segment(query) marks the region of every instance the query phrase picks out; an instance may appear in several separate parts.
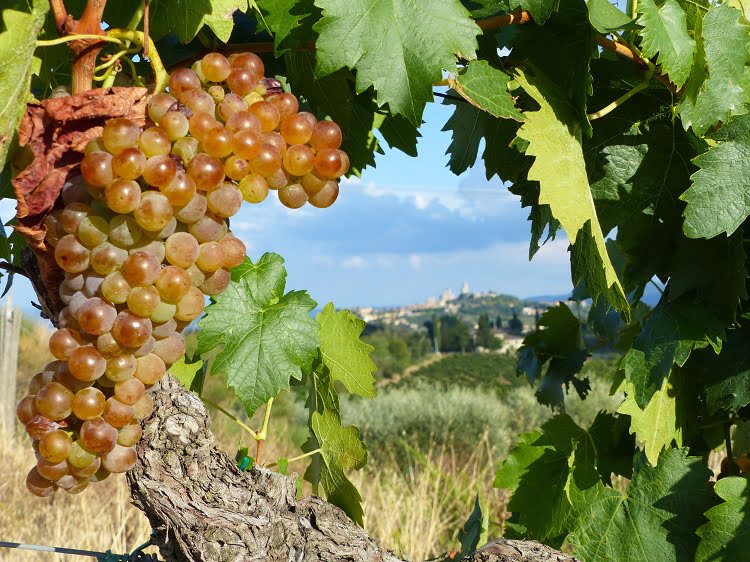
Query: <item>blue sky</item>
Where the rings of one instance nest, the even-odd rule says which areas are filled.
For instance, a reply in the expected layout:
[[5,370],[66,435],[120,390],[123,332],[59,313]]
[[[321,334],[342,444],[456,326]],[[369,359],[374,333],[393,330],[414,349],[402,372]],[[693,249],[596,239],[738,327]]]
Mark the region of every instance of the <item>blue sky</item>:
[[[287,210],[272,196],[260,205],[246,205],[232,221],[233,231],[246,242],[249,256],[256,261],[264,252],[273,251],[285,257],[288,274],[287,289],[307,289],[320,304],[331,301],[342,307],[398,305],[423,301],[449,287],[457,291],[465,280],[473,290],[490,290],[523,296],[565,293],[571,289],[566,239],[549,242],[529,264],[527,259],[529,231],[527,212],[497,179],[487,183],[481,164],[457,178],[445,167],[450,134],[440,131],[453,109],[437,104],[428,104],[416,159],[392,149],[377,157],[377,168],[366,170],[361,179],[345,180],[337,202],[328,210],[306,206],[300,210]],[[27,309],[34,294],[26,280],[17,279],[12,290],[14,301]],[[0,217],[4,223],[14,214],[13,202],[4,200],[0,202]]]

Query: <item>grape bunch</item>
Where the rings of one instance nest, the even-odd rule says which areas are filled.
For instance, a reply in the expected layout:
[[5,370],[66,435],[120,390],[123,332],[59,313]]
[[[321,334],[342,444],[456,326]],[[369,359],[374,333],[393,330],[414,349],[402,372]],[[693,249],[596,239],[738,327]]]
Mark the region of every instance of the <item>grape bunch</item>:
[[229,56],[211,52],[189,69],[177,69],[169,79],[169,93],[154,94],[147,107],[151,123],[143,129],[126,118],[110,119],[100,137],[87,144],[79,175],[68,182],[62,190],[63,207],[45,217],[46,239],[65,278],[58,291],[64,304],[48,349],[56,359],[31,379],[27,395],[18,403],[17,414],[34,443],[38,464],[28,473],[26,484],[31,493],[45,498],[60,488],[73,495],[112,473],[128,472],[136,462],[135,446],[143,433],[139,422],[150,415],[155,404],[148,391],[186,351],[182,331],[202,314],[206,296],[218,295],[230,284],[230,270],[244,261],[245,245],[230,232],[228,219],[239,211],[243,200],[258,204],[274,189],[283,205],[296,209],[308,202],[315,207],[329,207],[339,195],[338,179],[348,170],[349,158],[341,149],[341,129],[332,121],[319,121],[309,112],[300,112],[296,96],[282,92],[278,82],[264,77],[263,62],[251,52]]

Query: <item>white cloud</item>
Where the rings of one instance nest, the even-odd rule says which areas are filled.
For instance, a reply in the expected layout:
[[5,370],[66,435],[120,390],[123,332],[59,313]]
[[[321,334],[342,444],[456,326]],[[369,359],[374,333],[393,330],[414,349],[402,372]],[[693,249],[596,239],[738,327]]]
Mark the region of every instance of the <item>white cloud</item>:
[[421,267],[422,263],[422,258],[421,256],[416,254],[411,254],[408,259],[409,263],[412,268],[417,269]]
[[360,256],[353,256],[343,260],[341,264],[342,267],[348,269],[359,269],[364,267],[367,263],[365,259]]

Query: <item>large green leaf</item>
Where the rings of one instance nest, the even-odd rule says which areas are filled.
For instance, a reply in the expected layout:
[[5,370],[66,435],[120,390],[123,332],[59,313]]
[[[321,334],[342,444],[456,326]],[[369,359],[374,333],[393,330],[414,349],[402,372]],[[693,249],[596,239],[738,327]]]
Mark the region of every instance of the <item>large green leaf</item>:
[[477,495],[472,513],[459,532],[459,540],[461,544],[460,555],[467,556],[485,544],[486,544],[489,530],[489,512],[485,507],[483,510],[479,495]]
[[540,25],[545,23],[553,12],[557,10],[561,0],[510,0],[509,5],[512,8],[517,8],[529,11],[533,17],[535,22],[538,22]]
[[316,0],[315,4],[323,10],[323,17],[314,27],[320,33],[316,44],[318,74],[323,76],[345,67],[356,69],[356,85],[358,93],[374,86],[380,106],[387,103],[393,113],[403,115],[415,125],[419,125],[425,104],[432,99],[432,84],[442,78],[442,70],[456,71],[455,53],[466,59],[474,58],[477,47],[476,37],[481,31],[458,0],[444,0],[438,3],[424,3],[407,0]]
[[601,33],[608,33],[622,29],[631,26],[633,20],[607,0],[588,0],[587,5],[589,13],[589,19],[593,27]]
[[750,116],[745,115],[735,118],[729,125],[722,128],[716,138],[720,141],[705,153],[695,158],[693,162],[701,168],[691,177],[692,185],[681,197],[687,204],[684,213],[685,218],[684,231],[687,236],[693,238],[710,238],[723,233],[730,235],[739,227],[750,214],[750,193],[748,189],[748,177],[750,177]]
[[642,26],[641,34],[643,39],[640,47],[644,54],[650,58],[658,55],[657,62],[675,85],[681,87],[688,78],[693,62],[694,53],[696,46],[695,42],[688,33],[686,14],[676,0],[666,0],[659,6],[655,0],[641,0],[638,4],[639,17],[638,24]]
[[365,397],[375,397],[374,385],[375,379],[372,374],[377,368],[370,356],[375,347],[361,341],[360,336],[365,327],[365,322],[347,310],[336,312],[333,303],[328,303],[316,318],[320,326],[320,349],[323,363],[328,369],[333,380],[342,382],[350,392]]
[[49,3],[45,0],[33,0],[29,11],[21,11],[9,8],[2,10],[2,19],[5,30],[0,35],[0,170],[4,169],[9,148],[16,135],[19,123],[25,111],[26,104],[30,97],[29,87],[30,83],[36,39],[44,24],[46,14],[49,9]]
[[320,481],[329,502],[341,508],[353,521],[362,526],[364,513],[361,504],[362,500],[358,491],[347,477],[344,471],[351,469],[360,469],[367,463],[367,450],[359,435],[359,430],[355,427],[343,427],[339,417],[333,412],[327,411],[321,414],[314,411],[311,421],[311,428],[320,448],[320,456],[322,460],[320,468]]
[[465,71],[457,75],[453,85],[454,89],[472,104],[498,118],[513,119],[523,122],[523,116],[515,106],[507,87],[510,77],[503,72],[490,66],[487,61],[475,60],[470,62]]
[[310,26],[310,22],[315,19],[313,15],[315,10],[312,0],[257,0],[257,5],[264,16],[259,18],[259,23],[264,25],[273,35],[276,55],[278,56],[288,50],[285,41],[299,31],[300,25]]
[[622,287],[610,260],[597,215],[587,176],[581,145],[581,131],[573,110],[556,88],[541,77],[522,70],[519,80],[523,88],[540,106],[540,110],[525,113],[526,120],[519,131],[519,136],[530,143],[525,154],[536,157],[528,175],[529,180],[537,180],[540,185],[539,204],[548,204],[554,217],[559,220],[571,243],[575,244],[579,232],[588,226],[583,245],[579,246],[583,262],[587,264],[594,263],[601,266],[574,271],[574,285],[583,279],[596,303],[602,297],[628,320],[630,312]]
[[702,135],[716,123],[729,121],[730,116],[747,112],[744,104],[749,100],[745,87],[747,83],[745,68],[750,61],[750,31],[740,11],[723,3],[712,5],[703,19],[699,45],[692,73],[687,83],[679,108],[681,118],[685,127],[691,127],[697,135]]
[[208,26],[223,43],[228,41],[234,27],[233,14],[238,10],[245,12],[249,5],[248,0],[155,0],[152,4],[150,18],[151,32],[155,40],[171,32],[175,33],[181,42],[186,43],[193,39],[204,25]]
[[696,554],[695,562],[732,562],[750,559],[750,480],[746,477],[728,477],[717,481],[713,491],[724,501],[708,510],[705,514],[709,521],[703,525],[696,531],[701,540]]
[[303,290],[284,293],[286,274],[281,256],[266,253],[256,264],[246,258],[245,262],[234,269],[230,286],[207,307],[205,317],[199,322],[198,343],[198,355],[218,347],[222,348],[211,365],[211,373],[222,375],[251,415],[263,404],[283,390],[289,389],[290,378],[301,379],[302,373],[310,371],[319,344],[318,325],[309,313],[317,305]]
[[705,520],[703,513],[712,505],[714,498],[709,487],[710,472],[700,457],[687,457],[687,450],[671,449],[662,453],[656,468],[641,460],[631,482],[623,492],[600,484],[584,489],[573,488],[570,495],[574,516],[567,542],[572,546],[575,556],[584,562],[630,562],[638,560],[689,562],[693,561],[698,541],[695,531]]

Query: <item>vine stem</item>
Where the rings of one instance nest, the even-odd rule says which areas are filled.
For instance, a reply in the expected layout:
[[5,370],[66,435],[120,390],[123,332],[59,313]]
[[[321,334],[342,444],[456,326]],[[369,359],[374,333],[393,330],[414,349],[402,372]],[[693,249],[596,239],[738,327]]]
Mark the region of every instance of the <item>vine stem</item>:
[[264,419],[263,424],[260,431],[258,435],[256,447],[256,461],[260,466],[261,462],[261,458],[262,448],[263,443],[267,438],[271,411],[274,400],[273,396],[267,403],[266,409],[264,415]]
[[[286,460],[289,462],[289,463],[304,459],[321,452],[320,448],[314,450],[292,458]],[[272,463],[265,468],[272,468],[278,465],[278,461],[273,463]]]
[[587,117],[592,121],[605,116],[627,101],[641,91],[645,89],[649,86],[654,71],[648,70],[644,79],[644,80],[628,91],[617,99],[598,111],[588,114]]
[[218,404],[205,397],[201,397],[201,400],[206,404],[216,409],[225,415],[233,421],[240,427],[250,434],[254,440],[259,441],[259,435],[255,431],[245,424],[240,420],[233,414]]
[[164,91],[168,83],[169,75],[162,62],[158,52],[150,37],[146,37],[143,32],[132,29],[111,29],[107,31],[107,36],[115,38],[123,42],[132,42],[137,44],[142,47],[147,43],[150,45],[149,52],[149,61],[154,73],[155,81],[154,93],[158,93]]
[[106,35],[90,34],[78,34],[76,33],[49,40],[36,40],[36,47],[46,47],[53,46],[76,41],[87,40],[95,40],[99,42],[106,42],[122,44],[121,40],[110,37]]
[[56,28],[59,34],[63,34],[64,32],[65,23],[68,18],[68,14],[66,8],[64,4],[64,0],[50,0],[51,7],[55,20]]

